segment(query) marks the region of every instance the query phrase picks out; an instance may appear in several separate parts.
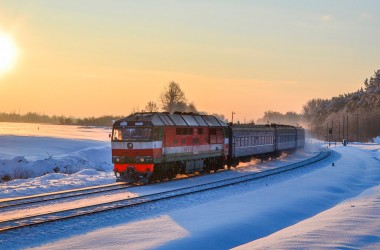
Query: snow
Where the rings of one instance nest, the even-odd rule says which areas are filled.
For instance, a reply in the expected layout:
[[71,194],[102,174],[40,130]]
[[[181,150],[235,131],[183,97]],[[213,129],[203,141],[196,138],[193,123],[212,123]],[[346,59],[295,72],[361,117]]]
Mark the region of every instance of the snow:
[[[15,196],[19,195],[20,188],[15,189],[22,181],[18,179],[24,179],[34,177],[39,177],[44,175],[53,173],[68,174],[76,173],[85,169],[96,169],[105,173],[98,173],[97,178],[92,178],[94,183],[93,185],[109,183],[109,179],[112,174],[111,150],[108,137],[109,129],[99,128],[87,128],[72,126],[64,126],[37,124],[0,123],[0,180],[8,176],[12,179],[17,179],[6,183],[6,187],[0,186],[1,189],[6,189],[8,194]],[[53,180],[46,182],[40,183],[45,178],[37,179],[35,187],[42,191],[48,187],[55,186]],[[83,178],[78,178],[76,174],[70,177],[71,186],[79,188]],[[83,183],[83,185],[88,185],[88,183]]]
[[380,136],[377,137],[373,139],[374,143],[380,144]]
[[343,249],[359,249],[363,248],[372,249],[380,249],[380,220],[378,219],[380,215],[379,205],[380,201],[380,187],[377,186],[364,192],[356,198],[347,200],[334,207],[306,220],[277,232],[269,236],[236,248],[237,249],[298,249],[313,248],[324,249],[328,248]]
[[[54,224],[49,224],[14,232],[0,234],[0,245],[5,249],[164,249],[225,249],[229,248],[244,249],[289,249],[362,248],[375,249],[380,247],[380,154],[380,142],[375,138],[373,143],[352,143],[345,147],[340,145],[330,147],[332,154],[328,159],[308,167],[259,180],[238,185],[141,206],[130,209],[124,209]],[[28,179],[0,183],[0,197],[8,197],[21,196],[87,186],[113,183],[115,179],[111,170],[109,142],[100,140],[87,140],[83,137],[63,136],[57,137],[51,131],[49,136],[42,136],[52,143],[42,144],[37,136],[23,135],[24,139],[31,149],[38,147],[45,152],[44,144],[57,149],[53,159],[57,164],[65,164],[73,160],[82,159],[91,164],[73,174],[53,173]],[[280,166],[316,155],[315,145],[308,145],[306,149],[291,156],[229,171],[159,184],[132,188],[124,195],[137,195],[200,183],[254,171],[258,171]],[[7,148],[0,145],[0,160],[6,163],[0,166],[0,170],[21,164],[33,169],[37,167],[36,162],[43,163],[48,161],[43,159],[44,154],[34,154],[34,159],[30,158],[27,147],[15,154],[17,148],[9,149],[6,155],[2,153],[2,148]],[[104,162],[104,171],[97,171],[95,162]],[[9,133],[6,140],[19,140],[20,136]],[[71,140],[62,147],[54,146],[60,140]],[[61,205],[57,204],[49,208],[31,208],[36,210],[43,209],[52,209]],[[89,199],[80,202],[90,204],[97,201]],[[107,134],[100,129],[90,133]],[[111,200],[118,197],[108,196],[103,198]],[[62,206],[74,206],[63,202]],[[0,135],[1,142],[5,135]],[[76,136],[78,132],[71,132]]]

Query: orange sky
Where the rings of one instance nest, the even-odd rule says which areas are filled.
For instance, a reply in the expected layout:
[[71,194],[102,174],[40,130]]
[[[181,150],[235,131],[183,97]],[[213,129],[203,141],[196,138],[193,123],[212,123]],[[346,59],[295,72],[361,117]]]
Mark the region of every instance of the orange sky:
[[0,112],[37,112],[50,115],[63,115],[81,117],[108,115],[127,115],[134,109],[143,108],[148,101],[157,101],[165,85],[172,81],[178,82],[184,91],[188,100],[193,102],[200,111],[223,114],[229,119],[233,110],[236,117],[239,121],[259,119],[267,109],[282,112],[292,111],[301,112],[304,104],[312,98],[328,98],[340,94],[355,91],[362,86],[365,78],[372,76],[374,70],[379,69],[380,37],[378,30],[380,3],[368,0],[358,2],[352,0],[319,1],[310,5],[300,0],[282,1],[124,1],[78,0],[74,1],[42,0],[5,0],[0,2],[0,32],[11,35],[20,53],[13,68],[0,76]]

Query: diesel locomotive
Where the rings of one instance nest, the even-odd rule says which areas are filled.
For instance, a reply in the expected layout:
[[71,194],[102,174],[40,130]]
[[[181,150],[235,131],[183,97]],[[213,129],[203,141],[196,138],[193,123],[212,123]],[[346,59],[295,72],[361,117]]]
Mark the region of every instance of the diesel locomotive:
[[303,128],[287,125],[269,124],[265,125],[245,124],[227,124],[214,116],[189,113],[167,113],[155,112],[151,113],[136,113],[114,122],[111,136],[112,160],[117,181],[121,181],[129,183],[145,183],[175,178],[177,174],[208,173],[224,168],[236,167],[240,162],[248,162],[255,158],[263,160],[280,156],[283,152],[290,153],[305,145],[305,133]]

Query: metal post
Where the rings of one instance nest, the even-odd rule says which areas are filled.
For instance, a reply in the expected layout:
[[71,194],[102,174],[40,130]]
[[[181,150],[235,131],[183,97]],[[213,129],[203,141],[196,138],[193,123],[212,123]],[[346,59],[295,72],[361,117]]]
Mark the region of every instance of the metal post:
[[343,115],[342,119],[343,117],[342,131],[342,136],[344,140],[345,134],[345,120]]
[[319,138],[319,131],[318,133],[319,130],[319,126],[317,122],[317,141]]
[[326,123],[326,141],[329,141],[329,132],[328,123]]
[[349,128],[348,119],[348,114],[347,117],[347,123],[346,121],[347,129],[347,142],[349,139],[348,140],[349,135],[349,131],[348,133]]
[[338,129],[339,133],[337,134],[339,134],[338,139],[338,141],[341,141],[340,134],[341,130],[340,132],[340,126],[341,124],[339,120],[338,125]]
[[358,138],[359,136],[359,121],[358,117],[359,119],[359,114],[356,114],[357,120],[357,140],[355,141],[359,142]]

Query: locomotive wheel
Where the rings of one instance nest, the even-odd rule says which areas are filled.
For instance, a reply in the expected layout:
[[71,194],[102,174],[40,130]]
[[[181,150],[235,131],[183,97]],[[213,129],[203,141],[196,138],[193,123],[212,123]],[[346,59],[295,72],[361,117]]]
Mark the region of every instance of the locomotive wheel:
[[149,178],[148,181],[148,183],[153,183],[155,181],[156,177],[154,171]]
[[214,170],[215,174],[219,169],[219,165],[218,162],[215,162],[214,165]]
[[161,183],[164,179],[164,175],[161,173],[159,173],[157,178]]
[[169,180],[172,180],[175,176],[175,174],[173,168],[170,168],[167,173],[167,176]]
[[203,171],[208,174],[211,172],[209,171],[211,171],[209,166],[205,166],[205,167]]

